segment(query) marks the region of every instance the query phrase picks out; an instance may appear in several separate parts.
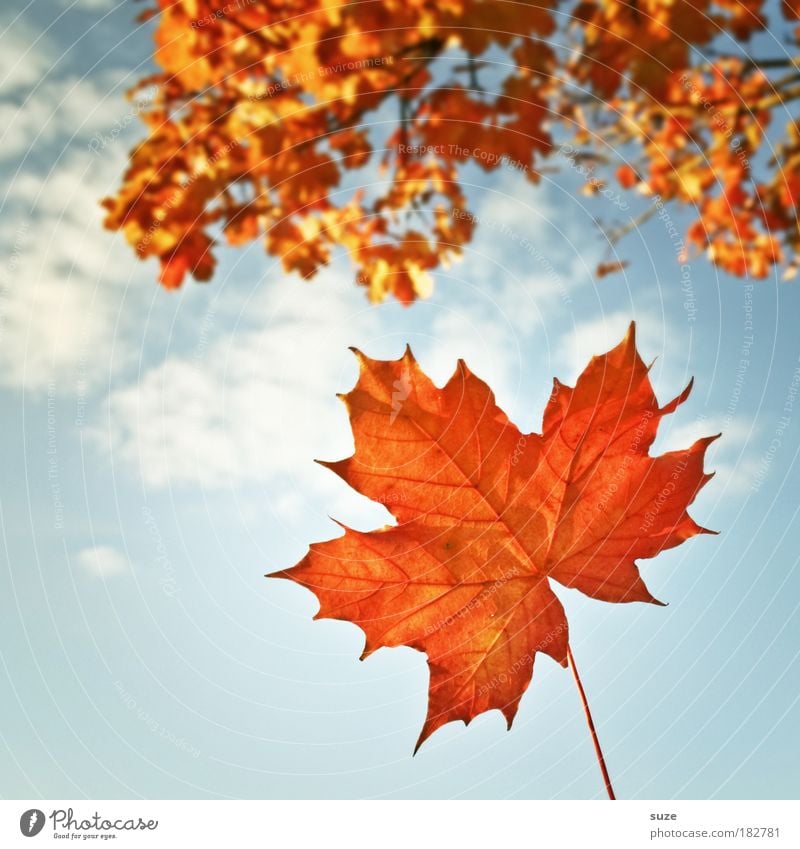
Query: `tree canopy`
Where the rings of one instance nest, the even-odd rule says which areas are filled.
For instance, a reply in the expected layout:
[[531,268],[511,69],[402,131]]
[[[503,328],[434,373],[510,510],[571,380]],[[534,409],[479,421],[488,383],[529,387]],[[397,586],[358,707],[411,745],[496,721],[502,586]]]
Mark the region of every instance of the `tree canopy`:
[[[130,96],[154,93],[139,111],[148,136],[134,149],[119,194],[105,200],[107,227],[122,230],[140,258],[158,258],[164,287],[179,287],[188,273],[199,281],[213,277],[216,240],[239,246],[257,238],[289,270],[311,278],[340,248],[348,252],[371,299],[378,301],[391,294],[406,304],[431,290],[430,271],[458,257],[477,225],[459,177],[470,163],[489,173],[512,167],[523,180],[539,181],[543,168],[579,163],[587,192],[626,191],[691,207],[697,214],[685,238],[685,255],[702,253],[729,274],[761,278],[777,270],[790,277],[800,262],[797,204],[800,193],[800,129],[790,106],[800,95],[800,0],[768,4],[760,0],[587,0],[580,2],[509,0],[237,0],[161,0],[141,18],[155,18],[155,74],[141,80]],[[637,225],[633,216],[611,238]]]

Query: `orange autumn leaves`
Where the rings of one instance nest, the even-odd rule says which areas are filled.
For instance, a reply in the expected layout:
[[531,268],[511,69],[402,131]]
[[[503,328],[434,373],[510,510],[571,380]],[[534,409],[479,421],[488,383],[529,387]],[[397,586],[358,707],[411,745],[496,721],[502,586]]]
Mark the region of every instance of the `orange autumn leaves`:
[[[569,142],[591,169],[591,186],[618,180],[621,187],[695,208],[699,215],[687,234],[687,253],[704,251],[711,261],[733,274],[764,277],[780,262],[792,273],[800,247],[796,211],[800,185],[800,148],[788,105],[800,96],[795,60],[784,52],[741,59],[724,38],[745,41],[768,25],[764,0],[600,0],[531,2],[392,0],[306,0],[219,4],[216,0],[158,0],[146,17],[154,17],[156,73],[141,80],[137,90],[157,92],[141,110],[148,134],[134,150],[119,193],[105,200],[107,228],[122,230],[140,259],[157,258],[163,286],[178,287],[188,275],[207,281],[214,273],[218,243],[240,246],[256,240],[288,270],[308,279],[343,251],[353,260],[357,279],[375,302],[391,295],[406,304],[431,291],[431,271],[458,259],[472,236],[476,217],[466,213],[465,167],[513,172],[513,179],[538,181],[543,167],[563,166],[559,142]],[[798,3],[781,4],[786,40],[798,45]],[[767,156],[756,179],[751,163],[766,150]],[[770,126],[776,115],[788,126]]]
[[326,465],[362,494],[387,506],[398,524],[366,533],[345,528],[342,537],[313,545],[298,566],[275,574],[313,590],[320,602],[319,617],[355,622],[367,635],[363,658],[382,647],[408,645],[426,653],[430,670],[428,711],[419,743],[448,721],[468,721],[484,711],[500,709],[510,724],[531,678],[536,654],[544,653],[566,666],[569,629],[565,612],[550,583],[554,581],[605,602],[657,602],[644,583],[636,563],[705,531],[686,512],[698,491],[711,477],[703,468],[705,450],[714,437],[702,438],[689,448],[652,457],[648,454],[662,418],[687,398],[690,387],[663,408],[658,405],[645,365],[636,350],[633,324],[623,342],[607,354],[592,358],[573,389],[556,381],[544,414],[542,434],[522,435],[497,406],[491,390],[460,361],[452,378],[440,390],[424,375],[409,350],[397,361],[374,361],[359,353],[360,374],[355,388],[346,395],[356,449],[353,457]]

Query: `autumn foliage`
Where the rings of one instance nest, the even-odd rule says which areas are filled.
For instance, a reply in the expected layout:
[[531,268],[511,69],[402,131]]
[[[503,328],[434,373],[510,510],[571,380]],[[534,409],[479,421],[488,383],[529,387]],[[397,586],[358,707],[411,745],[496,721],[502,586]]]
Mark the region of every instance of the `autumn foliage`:
[[375,361],[357,352],[361,371],[355,388],[344,397],[353,427],[355,454],[347,460],[324,464],[364,495],[387,506],[398,524],[366,533],[345,528],[343,536],[315,545],[296,567],[273,575],[290,579],[312,590],[320,600],[319,618],[343,619],[357,624],[367,634],[363,658],[382,647],[408,645],[426,653],[430,670],[430,698],[420,743],[442,725],[455,719],[467,722],[484,711],[500,709],[510,725],[532,675],[536,653],[544,653],[566,666],[569,629],[564,609],[551,588],[551,580],[605,602],[657,602],[644,583],[636,564],[705,531],[690,518],[686,510],[710,476],[702,469],[706,448],[716,437],[700,439],[687,449],[650,457],[660,420],[687,398],[690,387],[663,408],[658,406],[645,365],[636,351],[633,324],[623,342],[607,354],[592,358],[573,389],[556,381],[544,414],[542,434],[522,435],[497,406],[490,388],[462,362],[441,390],[424,375],[409,350],[397,361]]
[[[148,135],[135,149],[120,192],[105,201],[108,227],[122,230],[140,258],[157,257],[164,286],[179,286],[187,274],[204,281],[213,275],[217,240],[236,246],[257,239],[289,270],[309,278],[340,249],[351,255],[360,282],[376,302],[390,293],[405,303],[430,291],[429,271],[458,257],[473,233],[474,217],[454,213],[467,205],[459,177],[469,163],[488,173],[508,166],[535,183],[544,164],[565,166],[558,150],[567,142],[591,171],[585,191],[596,194],[608,183],[693,207],[698,217],[687,234],[685,254],[701,251],[727,272],[764,278],[778,262],[791,274],[798,258],[797,198],[800,193],[800,134],[787,106],[800,95],[800,65],[775,38],[763,58],[736,46],[767,27],[764,0],[586,0],[562,4],[548,0],[363,0],[231,0],[162,0],[142,18],[156,17],[155,58],[160,72],[142,80],[136,91],[156,92],[140,110]],[[784,39],[798,46],[800,1],[783,0]]]

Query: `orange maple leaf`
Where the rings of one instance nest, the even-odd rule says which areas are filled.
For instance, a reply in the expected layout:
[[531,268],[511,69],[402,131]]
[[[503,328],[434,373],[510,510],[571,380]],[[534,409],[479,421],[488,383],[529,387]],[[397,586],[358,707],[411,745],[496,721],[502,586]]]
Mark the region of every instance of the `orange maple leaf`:
[[690,518],[686,510],[711,475],[703,471],[704,451],[717,436],[700,439],[688,449],[650,457],[660,419],[686,400],[692,385],[665,407],[659,407],[644,363],[636,350],[633,323],[623,341],[609,353],[592,358],[573,389],[556,381],[545,411],[542,434],[522,435],[496,404],[492,391],[460,361],[453,376],[441,390],[421,371],[409,349],[396,361],[375,361],[357,352],[361,367],[357,386],[344,397],[351,419],[356,447],[353,457],[326,465],[366,496],[387,506],[399,524],[366,533],[345,528],[344,536],[314,545],[298,565],[270,576],[288,578],[314,591],[321,604],[316,618],[343,619],[357,624],[367,635],[362,659],[381,647],[408,645],[428,654],[430,694],[427,717],[417,745],[449,720],[470,720],[484,711],[500,709],[510,726],[532,674],[535,655],[540,651],[567,665],[568,625],[563,606],[548,584],[551,579],[601,601],[659,603],[645,587],[635,560],[651,557],[705,531]]

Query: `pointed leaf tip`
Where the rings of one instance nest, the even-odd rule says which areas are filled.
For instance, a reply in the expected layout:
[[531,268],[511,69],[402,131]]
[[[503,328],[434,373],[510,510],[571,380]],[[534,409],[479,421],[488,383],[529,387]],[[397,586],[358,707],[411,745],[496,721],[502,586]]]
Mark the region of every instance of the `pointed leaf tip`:
[[659,413],[662,415],[670,414],[686,401],[690,395],[694,384],[694,377],[692,377],[683,391],[664,406],[660,408]]
[[335,524],[346,531],[352,530],[342,522],[333,516],[328,514],[327,518]]
[[348,350],[351,351],[358,361],[362,363],[367,359],[364,353],[360,349],[355,346],[348,346]]

